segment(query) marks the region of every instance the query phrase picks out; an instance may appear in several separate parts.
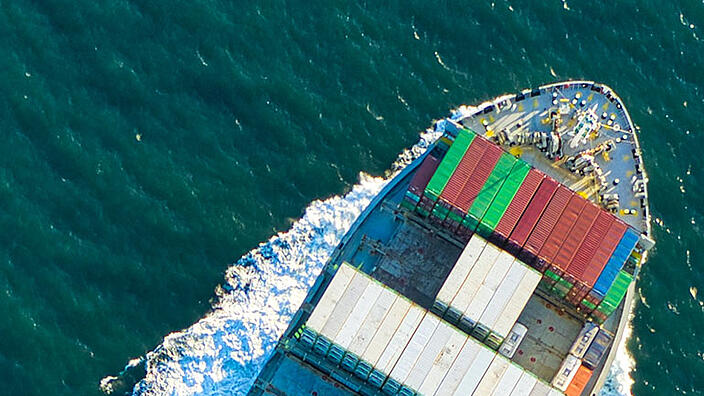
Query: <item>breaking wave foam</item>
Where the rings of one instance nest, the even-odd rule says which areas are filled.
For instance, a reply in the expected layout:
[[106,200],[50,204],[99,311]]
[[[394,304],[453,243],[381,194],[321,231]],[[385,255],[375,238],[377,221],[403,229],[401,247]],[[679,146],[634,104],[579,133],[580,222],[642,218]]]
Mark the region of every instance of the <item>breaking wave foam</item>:
[[[210,312],[187,329],[167,335],[161,344],[140,360],[133,359],[125,369],[132,367],[135,361],[145,361],[146,375],[134,386],[133,396],[176,395],[244,395],[248,391],[332,252],[342,237],[373,198],[400,170],[424,152],[441,134],[437,132],[425,131],[416,145],[400,154],[387,178],[381,178],[360,174],[360,182],[347,194],[313,202],[308,206],[303,217],[295,223],[290,230],[277,234],[245,255],[226,271],[224,285],[216,288],[217,301]],[[632,360],[622,344],[609,378],[600,395],[609,396],[630,394],[630,369]],[[118,377],[106,376],[99,385],[105,393],[110,394]]]

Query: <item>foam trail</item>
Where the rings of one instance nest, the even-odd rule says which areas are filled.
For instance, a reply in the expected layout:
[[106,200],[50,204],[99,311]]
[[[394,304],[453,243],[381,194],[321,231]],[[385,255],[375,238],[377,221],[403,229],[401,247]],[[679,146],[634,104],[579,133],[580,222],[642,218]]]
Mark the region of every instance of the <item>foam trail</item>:
[[[429,144],[435,141],[442,133],[425,131],[416,145],[400,154],[386,178],[375,178],[361,173],[359,183],[347,194],[313,202],[308,206],[303,217],[295,223],[289,231],[277,234],[248,253],[226,271],[224,286],[216,288],[217,301],[211,312],[187,329],[167,335],[161,344],[145,356],[146,376],[134,386],[133,396],[169,395],[177,396],[194,395],[244,395],[248,391],[333,250],[356,219],[373,198],[401,169],[425,151]],[[607,382],[601,395],[608,396],[629,394],[631,381],[628,374],[632,364],[624,345],[621,346]],[[109,395],[112,383],[119,381],[118,377],[107,376],[101,382],[101,389]]]
[[635,362],[628,350],[626,346],[632,334],[632,321],[633,315],[631,311],[629,314],[629,322],[624,329],[624,333],[618,346],[615,357],[610,368],[609,374],[598,396],[628,396],[632,395],[631,390],[634,382],[630,375],[633,369]]

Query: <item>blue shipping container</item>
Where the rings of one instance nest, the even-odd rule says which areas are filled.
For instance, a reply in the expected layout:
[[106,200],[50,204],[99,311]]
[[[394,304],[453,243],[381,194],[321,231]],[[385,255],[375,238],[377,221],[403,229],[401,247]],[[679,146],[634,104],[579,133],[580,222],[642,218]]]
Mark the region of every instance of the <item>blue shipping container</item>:
[[615,279],[618,273],[636,245],[639,239],[639,235],[632,229],[628,228],[623,236],[596,282],[592,290],[603,297],[606,293]]

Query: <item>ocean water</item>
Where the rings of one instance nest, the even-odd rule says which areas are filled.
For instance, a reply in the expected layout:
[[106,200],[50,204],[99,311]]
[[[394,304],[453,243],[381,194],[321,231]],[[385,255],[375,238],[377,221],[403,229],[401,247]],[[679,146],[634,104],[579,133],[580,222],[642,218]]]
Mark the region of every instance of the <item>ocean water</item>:
[[605,395],[704,395],[704,321],[703,214],[704,2],[655,0],[584,3],[574,0],[466,2],[394,2],[278,1],[255,3],[195,0],[166,2],[18,0],[0,4],[0,279],[0,395],[209,395],[244,394],[340,236],[399,166],[434,137],[418,134],[450,109],[552,81],[581,78],[607,83],[622,97],[640,131],[649,184],[657,245],[641,274],[629,338],[622,347]]

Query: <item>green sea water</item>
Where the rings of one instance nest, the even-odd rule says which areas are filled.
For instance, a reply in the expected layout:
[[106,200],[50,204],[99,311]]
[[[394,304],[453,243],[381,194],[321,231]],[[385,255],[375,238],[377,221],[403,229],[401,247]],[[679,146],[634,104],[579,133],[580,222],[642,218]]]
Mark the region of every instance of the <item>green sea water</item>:
[[657,246],[641,273],[628,348],[634,359],[632,391],[637,395],[704,395],[704,319],[703,216],[704,4],[700,1],[583,1],[405,2],[275,1],[255,3],[216,1],[15,1],[0,3],[0,357],[0,395],[101,395],[98,382],[158,345],[166,334],[189,326],[206,313],[225,269],[258,243],[289,227],[312,200],[346,192],[358,181],[359,171],[381,176],[401,150],[417,142],[418,132],[457,105],[476,103],[505,93],[564,79],[590,79],[608,84],[621,96],[638,126],[648,177]]

